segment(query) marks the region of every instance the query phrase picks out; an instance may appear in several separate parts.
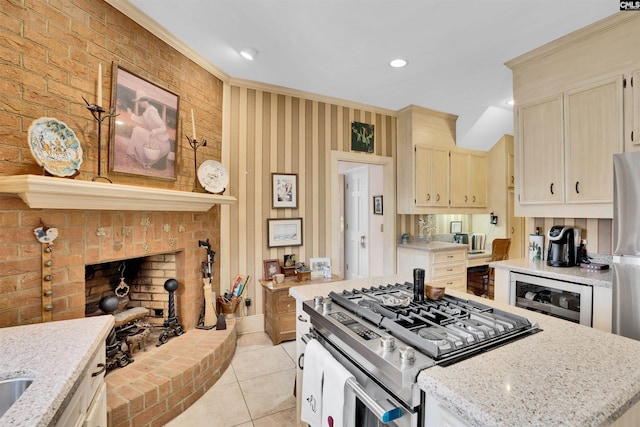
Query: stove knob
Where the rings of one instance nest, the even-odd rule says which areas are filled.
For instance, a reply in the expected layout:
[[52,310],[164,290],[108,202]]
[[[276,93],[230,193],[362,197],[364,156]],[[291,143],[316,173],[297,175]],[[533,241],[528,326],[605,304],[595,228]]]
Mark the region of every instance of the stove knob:
[[323,296],[318,296],[314,297],[314,304],[317,308],[317,306],[321,306],[323,302]]
[[385,336],[381,338],[381,347],[385,350],[392,351],[394,350],[396,346],[395,339],[393,336]]
[[332,307],[332,303],[331,299],[328,298],[322,302],[323,311],[326,312],[328,312]]
[[409,363],[413,363],[415,360],[415,351],[412,347],[408,347],[401,349],[400,350],[400,360],[403,362]]

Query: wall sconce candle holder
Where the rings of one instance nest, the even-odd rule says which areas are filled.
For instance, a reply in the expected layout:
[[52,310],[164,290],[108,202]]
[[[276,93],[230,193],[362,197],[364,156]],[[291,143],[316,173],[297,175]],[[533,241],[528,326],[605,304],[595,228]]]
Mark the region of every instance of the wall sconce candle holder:
[[102,147],[101,138],[101,130],[102,124],[105,119],[117,116],[115,113],[115,109],[111,109],[108,114],[103,114],[107,111],[100,106],[96,104],[90,104],[83,96],[82,98],[86,104],[86,108],[90,111],[92,115],[98,124],[97,143],[98,152],[98,156],[97,175],[91,178],[93,182],[99,179],[104,179],[111,183],[113,182],[107,177],[101,174],[101,145]]
[[199,191],[203,191],[198,185],[198,180],[197,153],[197,149],[202,146],[206,146],[207,142],[204,138],[199,142],[194,138],[189,137],[191,136],[185,135],[188,141],[190,146],[193,150],[194,156],[194,184],[193,191],[195,192]]

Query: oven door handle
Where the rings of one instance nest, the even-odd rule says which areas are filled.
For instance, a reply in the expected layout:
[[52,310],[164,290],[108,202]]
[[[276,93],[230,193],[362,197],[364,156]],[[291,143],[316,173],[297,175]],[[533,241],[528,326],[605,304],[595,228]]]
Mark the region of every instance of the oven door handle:
[[402,415],[402,411],[399,407],[393,406],[389,401],[384,401],[384,406],[369,395],[363,387],[357,382],[355,378],[352,377],[347,379],[346,383],[354,392],[354,393],[360,400],[381,422],[385,424],[401,417]]
[[[357,381],[354,377],[351,377],[346,380],[346,384],[352,389],[354,393],[367,408],[384,424],[399,418],[402,416],[402,409],[392,404],[388,401],[384,401],[380,403],[373,398]],[[307,334],[302,335],[301,339],[305,345],[312,339],[318,338],[312,332]],[[305,369],[300,359],[304,359],[304,353],[301,353],[298,359],[298,365],[300,369]]]

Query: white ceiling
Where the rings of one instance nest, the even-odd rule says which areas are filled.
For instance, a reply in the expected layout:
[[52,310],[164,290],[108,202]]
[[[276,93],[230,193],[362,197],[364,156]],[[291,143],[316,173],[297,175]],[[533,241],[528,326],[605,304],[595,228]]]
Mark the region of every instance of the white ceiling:
[[[512,97],[511,72],[503,63],[539,46],[619,11],[619,2],[612,0],[179,0],[129,0],[137,7],[167,30],[231,77],[252,80],[394,110],[413,104],[458,115],[457,138],[459,146],[487,150],[505,133],[513,134],[513,112],[505,102]],[[245,47],[253,47],[259,53],[253,62],[243,59],[238,52]],[[410,61],[405,69],[393,69],[387,63],[398,56]]]

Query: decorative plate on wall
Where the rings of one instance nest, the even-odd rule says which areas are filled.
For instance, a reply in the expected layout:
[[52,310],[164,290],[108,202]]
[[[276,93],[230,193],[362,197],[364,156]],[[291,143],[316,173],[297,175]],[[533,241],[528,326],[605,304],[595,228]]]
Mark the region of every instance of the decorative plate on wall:
[[224,191],[229,182],[229,176],[225,167],[220,163],[214,160],[207,160],[202,163],[198,169],[197,176],[198,176],[198,180],[205,190],[212,193],[220,193]]
[[76,137],[75,133],[64,123],[53,118],[42,117],[34,121],[30,126],[28,132],[28,139],[31,152],[38,164],[51,174],[56,176],[65,177],[75,175],[78,171],[83,159],[83,152],[80,143]]

